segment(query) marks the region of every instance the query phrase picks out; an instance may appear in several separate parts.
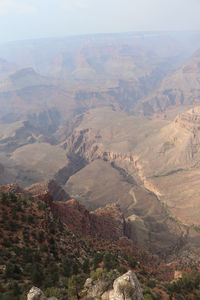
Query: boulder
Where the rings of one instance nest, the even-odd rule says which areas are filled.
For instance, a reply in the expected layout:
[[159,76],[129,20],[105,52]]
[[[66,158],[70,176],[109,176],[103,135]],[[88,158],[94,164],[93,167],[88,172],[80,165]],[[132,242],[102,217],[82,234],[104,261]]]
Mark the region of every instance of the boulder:
[[27,296],[27,300],[47,300],[47,299],[43,292],[38,288],[33,286],[29,292]]
[[109,287],[112,282],[109,280],[93,280],[90,278],[89,277],[86,281],[84,288],[87,290],[87,300],[98,299],[102,296],[101,295],[105,293],[105,291],[109,289]]
[[140,285],[138,280],[134,272],[132,271],[128,271],[128,272],[119,277],[115,280],[113,284],[113,289],[112,286],[112,282],[108,278],[99,280],[93,280],[90,278],[87,279],[85,284],[84,289],[86,292],[86,299],[91,300],[95,300],[99,299],[100,296],[102,300],[144,300],[144,299]]
[[109,298],[102,297],[103,300],[142,300],[144,299],[140,285],[138,280],[134,272],[132,271],[128,271],[128,272],[121,276],[116,279],[113,284],[113,290],[110,291],[107,297]]
[[38,288],[36,287],[32,287],[27,296],[27,300],[59,300],[55,297],[51,297],[47,298],[46,297],[42,291]]

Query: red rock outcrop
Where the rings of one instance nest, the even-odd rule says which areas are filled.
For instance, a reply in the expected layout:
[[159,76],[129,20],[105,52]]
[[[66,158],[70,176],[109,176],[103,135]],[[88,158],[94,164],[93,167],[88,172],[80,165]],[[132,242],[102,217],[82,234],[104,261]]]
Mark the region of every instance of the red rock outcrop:
[[[50,181],[49,183],[45,182],[36,184],[29,187],[24,190],[15,184],[0,186],[0,192],[13,193],[19,196],[24,197],[33,197],[34,200],[40,200],[46,203],[52,214],[55,218],[59,218],[74,234],[83,237],[98,238],[111,241],[117,240],[125,235],[125,220],[123,215],[118,205],[116,204],[110,204],[105,207],[92,212],[90,212],[82,205],[76,200],[67,200],[68,196],[62,188],[57,185],[55,181]],[[55,196],[57,191],[59,191],[57,199]],[[58,198],[64,201],[58,201],[57,202]]]
[[50,207],[54,216],[60,218],[62,222],[66,224],[70,230],[76,234],[83,236],[87,236],[96,237],[108,240],[116,240],[123,236],[125,231],[125,220],[119,208],[116,204],[112,204],[93,212],[89,212],[85,207],[75,200],[69,200],[65,202],[54,202],[48,192],[40,196],[40,200],[45,201]]
[[53,181],[35,184],[27,188],[26,187],[26,191],[32,194],[34,198],[39,199],[45,202],[50,207],[52,212],[55,217],[59,217],[63,223],[65,223],[71,231],[78,235],[85,236],[97,237],[109,240],[114,240],[118,239],[124,235],[125,229],[125,220],[123,215],[118,205],[113,203],[97,210],[93,212],[89,212],[85,207],[75,200],[69,200],[69,196],[65,192],[56,182],[52,180]]

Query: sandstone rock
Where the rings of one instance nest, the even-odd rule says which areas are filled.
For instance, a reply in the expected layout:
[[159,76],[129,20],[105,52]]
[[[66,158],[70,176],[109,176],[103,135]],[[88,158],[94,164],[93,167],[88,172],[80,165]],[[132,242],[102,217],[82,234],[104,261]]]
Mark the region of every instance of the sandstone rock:
[[33,286],[29,292],[27,296],[27,300],[47,300],[47,299],[43,293],[39,288]]
[[137,278],[134,272],[132,271],[128,271],[128,272],[121,276],[116,279],[113,284],[113,288],[114,289],[110,290],[109,289],[111,282],[108,280],[98,280],[94,281],[90,278],[87,279],[84,287],[87,291],[87,299],[90,300],[95,299],[99,299],[100,296],[102,300],[144,300],[141,288]]
[[102,295],[102,300],[140,300],[144,299],[143,296],[141,288],[137,278],[134,272],[133,271],[129,271],[123,275],[115,280],[113,284],[113,290]]
[[112,282],[108,280],[96,280],[94,281],[90,278],[89,277],[86,281],[85,286],[84,286],[87,291],[87,297],[86,299],[90,300],[95,299],[99,299],[99,297],[105,293],[109,288],[109,287]]
[[88,278],[85,283],[84,286],[84,288],[88,289],[92,287],[93,280],[90,278]]

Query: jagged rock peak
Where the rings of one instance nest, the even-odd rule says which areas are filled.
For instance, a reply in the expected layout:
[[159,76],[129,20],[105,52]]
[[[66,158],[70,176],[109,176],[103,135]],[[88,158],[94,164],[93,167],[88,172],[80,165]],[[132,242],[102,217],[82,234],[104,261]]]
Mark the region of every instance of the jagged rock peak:
[[198,106],[199,107],[195,107],[186,112],[184,112],[180,114],[176,117],[174,122],[180,127],[184,128],[189,131],[194,132],[194,133],[200,131],[200,107]]

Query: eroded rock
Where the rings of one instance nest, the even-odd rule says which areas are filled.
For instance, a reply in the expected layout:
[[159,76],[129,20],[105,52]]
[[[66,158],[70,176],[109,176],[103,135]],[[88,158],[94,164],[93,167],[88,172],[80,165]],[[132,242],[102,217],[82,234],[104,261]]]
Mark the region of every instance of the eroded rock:
[[104,297],[101,298],[104,300],[144,300],[141,288],[138,280],[134,272],[133,271],[129,271],[123,275],[115,280],[113,284],[113,289],[106,298]]
[[55,297],[51,297],[47,298],[42,291],[38,288],[33,286],[29,292],[27,296],[27,300],[59,300]]
[[47,300],[47,299],[43,292],[38,288],[33,286],[29,292],[27,296],[27,300]]
[[134,272],[132,271],[128,271],[128,272],[119,277],[114,281],[113,285],[113,289],[110,289],[111,283],[108,279],[94,281],[90,278],[87,279],[85,284],[85,288],[87,291],[87,299],[90,300],[94,299],[99,299],[100,296],[102,300],[142,300],[144,299],[140,285],[138,280]]

